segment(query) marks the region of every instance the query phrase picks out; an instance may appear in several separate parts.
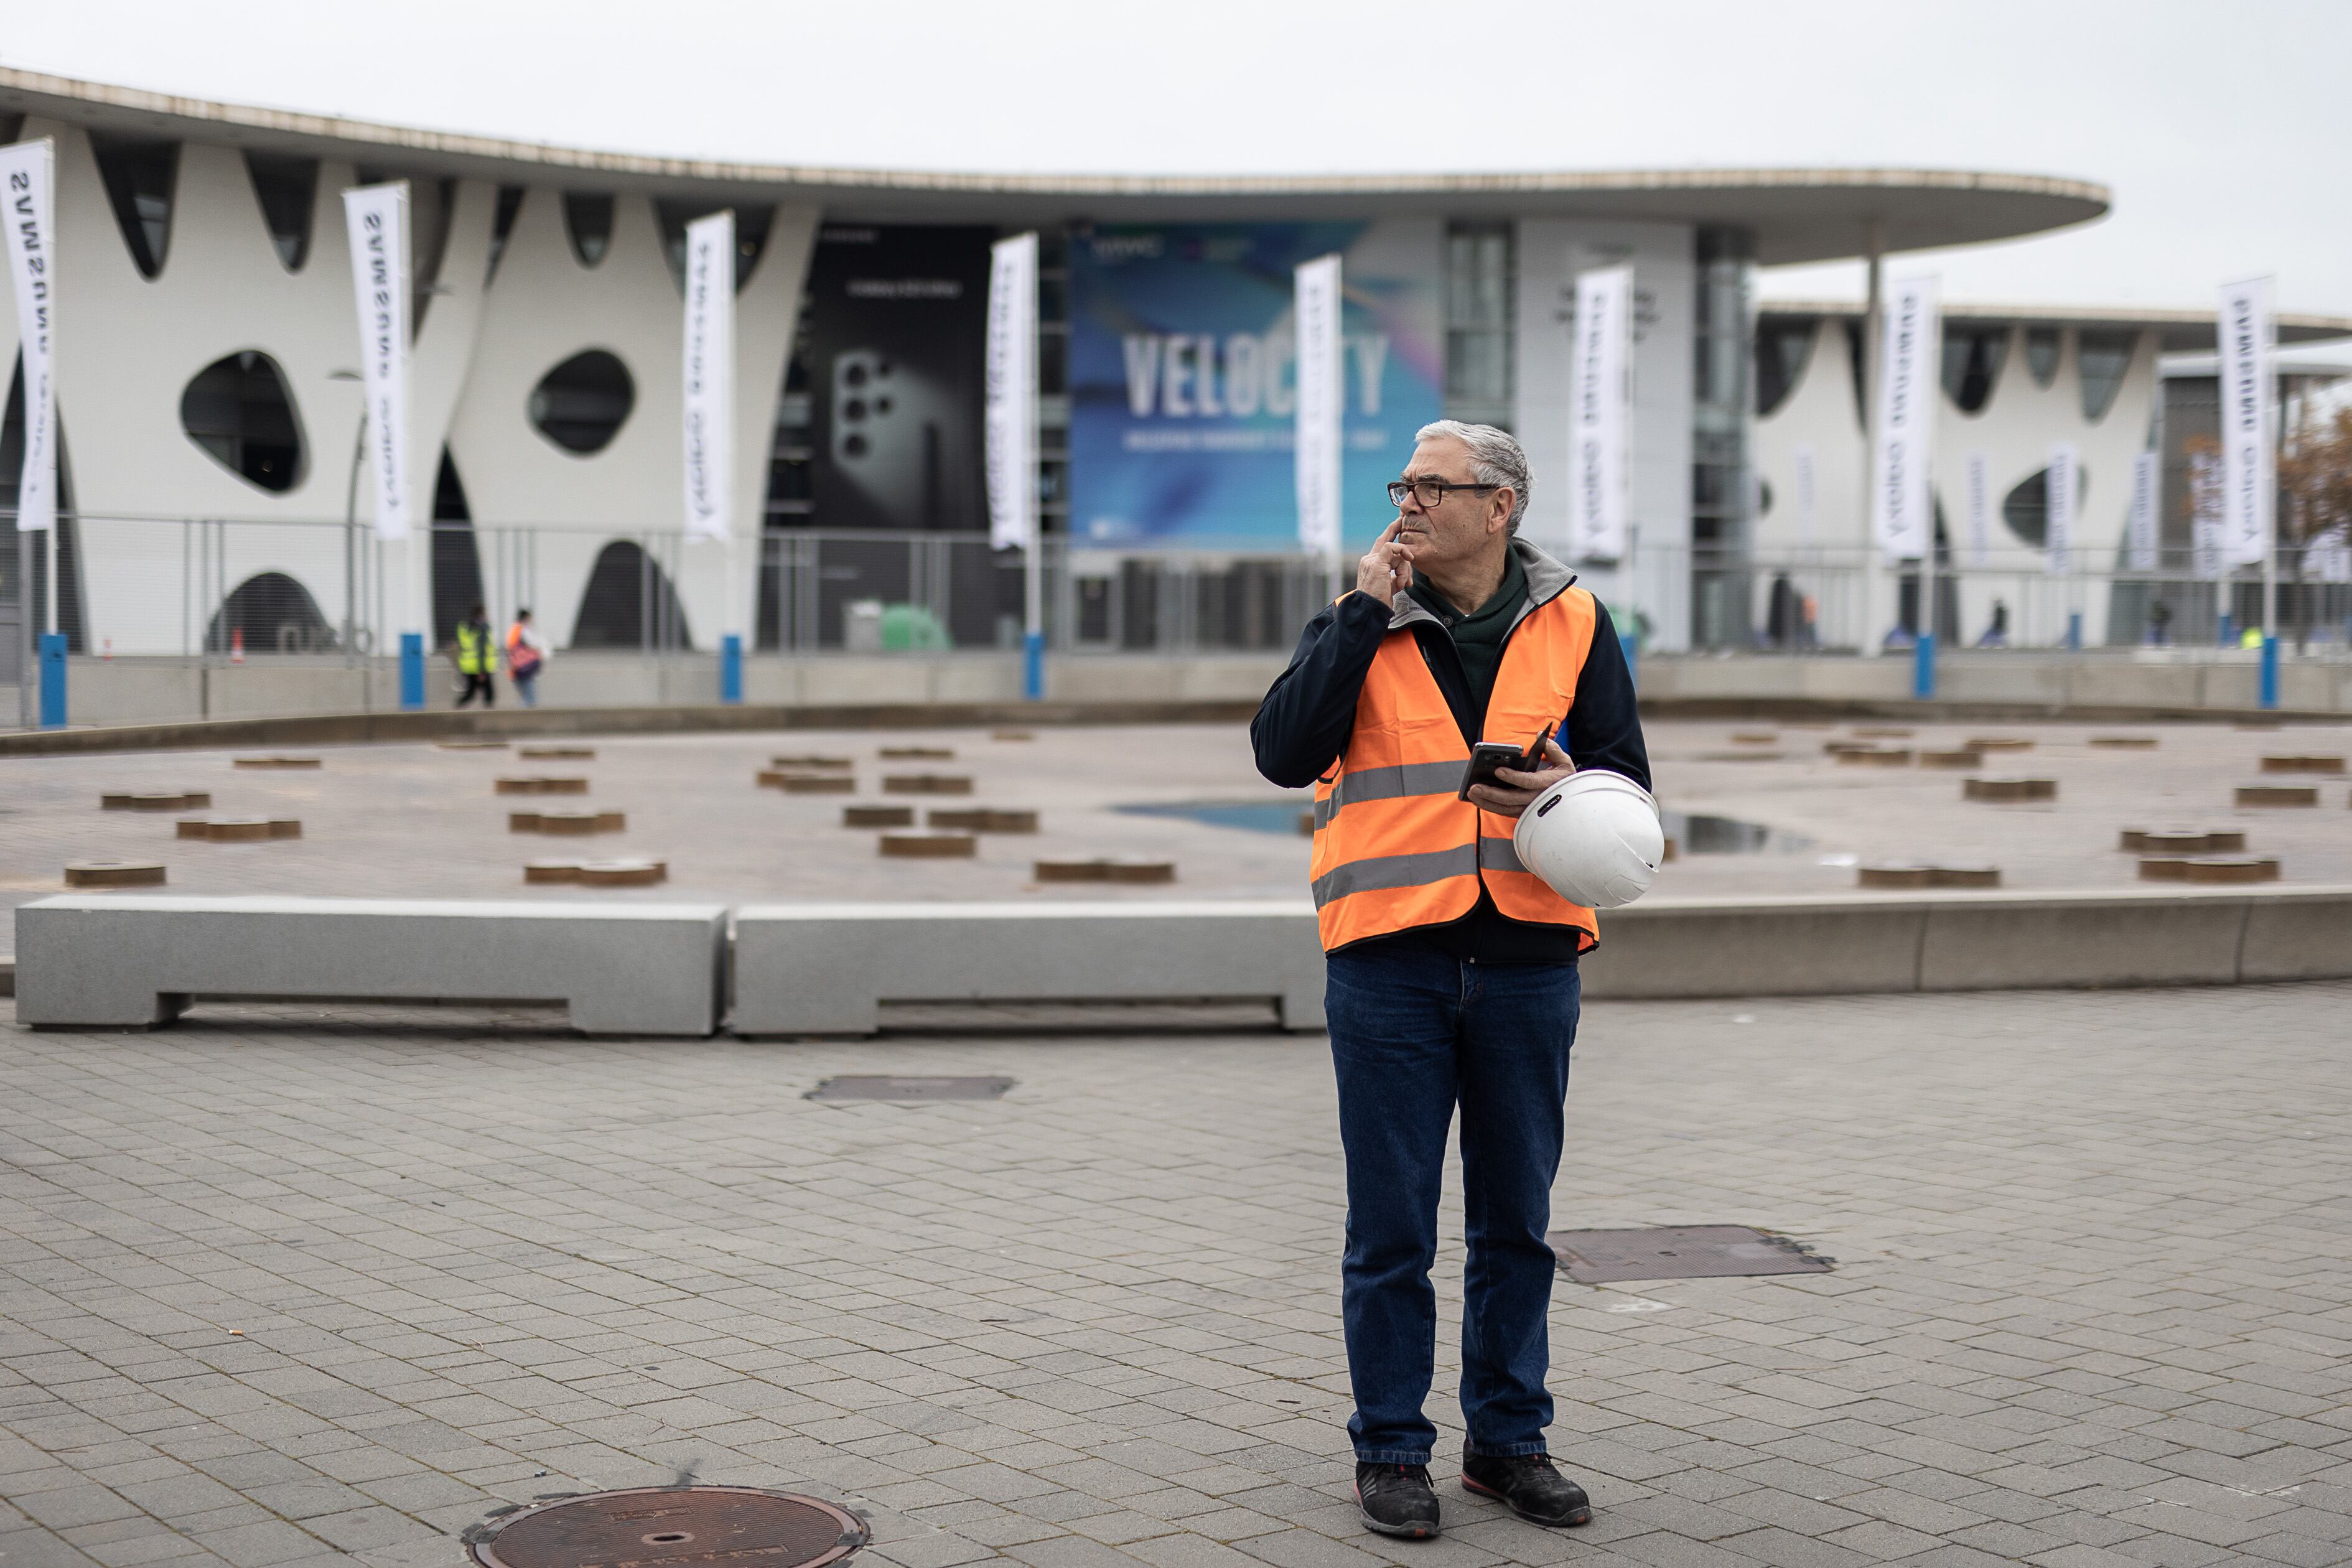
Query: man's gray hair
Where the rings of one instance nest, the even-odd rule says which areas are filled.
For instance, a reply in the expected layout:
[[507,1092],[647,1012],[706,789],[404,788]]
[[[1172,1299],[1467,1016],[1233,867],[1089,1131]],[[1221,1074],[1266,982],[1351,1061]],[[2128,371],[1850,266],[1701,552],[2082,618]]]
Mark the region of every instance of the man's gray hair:
[[1510,486],[1516,497],[1507,532],[1516,535],[1525,516],[1531,491],[1531,476],[1525,450],[1510,433],[1496,426],[1444,419],[1421,426],[1415,437],[1416,443],[1446,437],[1462,442],[1471,453],[1471,479],[1482,485]]

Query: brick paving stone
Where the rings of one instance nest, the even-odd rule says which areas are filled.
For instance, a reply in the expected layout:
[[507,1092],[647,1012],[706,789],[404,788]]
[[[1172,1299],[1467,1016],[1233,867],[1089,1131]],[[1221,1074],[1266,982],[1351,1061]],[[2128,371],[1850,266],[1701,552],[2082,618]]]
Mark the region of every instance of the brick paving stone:
[[[169,1032],[42,1034],[0,1028],[0,1546],[5,1568],[448,1564],[466,1523],[537,1493],[701,1479],[819,1490],[873,1516],[873,1559],[903,1568],[1297,1565],[2033,1563],[2057,1568],[2352,1562],[2352,1068],[2337,1048],[2352,986],[2171,992],[1599,1005],[1586,1009],[1554,1213],[1574,1226],[1737,1222],[1785,1231],[1839,1260],[1832,1275],[1558,1288],[1552,1319],[1557,1455],[1596,1497],[1592,1526],[1547,1533],[1463,1493],[1454,1477],[1461,1213],[1449,1193],[1439,1270],[1438,1478],[1450,1534],[1411,1547],[1362,1533],[1349,1500],[1335,1261],[1343,1208],[1323,1044],[1270,1035],[903,1037],[862,1043],[592,1042],[486,1011],[208,1005]],[[825,1075],[1003,1071],[1020,1087],[988,1105],[816,1107],[800,1095]]]

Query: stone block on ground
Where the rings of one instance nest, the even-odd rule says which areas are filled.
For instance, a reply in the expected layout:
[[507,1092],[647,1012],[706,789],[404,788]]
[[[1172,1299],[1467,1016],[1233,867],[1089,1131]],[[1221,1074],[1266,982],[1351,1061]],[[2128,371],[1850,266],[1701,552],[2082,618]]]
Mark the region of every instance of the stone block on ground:
[[162,863],[125,861],[91,860],[70,862],[65,867],[64,880],[67,887],[91,889],[163,886],[166,881],[166,867]]
[[276,819],[254,817],[217,817],[196,819],[183,819],[175,826],[177,838],[219,843],[257,842],[280,839],[295,839],[302,837],[302,825],[299,819]]
[[880,838],[879,852],[884,858],[974,858],[977,852],[977,837],[970,833],[939,832],[886,833]]
[[1034,834],[1038,831],[1039,821],[1036,810],[982,807],[978,808],[936,808],[926,812],[926,826],[935,829],[948,829],[982,833]]
[[2057,781],[2044,778],[1972,778],[1964,781],[1963,799],[1993,802],[2015,802],[2055,800],[2057,794]]
[[1100,857],[1073,859],[1040,859],[1033,862],[1033,879],[1039,883],[1069,883],[1090,882],[1135,885],[1171,884],[1177,878],[1174,863],[1134,858]]
[[105,793],[101,795],[101,809],[161,812],[208,808],[213,804],[210,793],[203,791],[143,792]]
[[2305,784],[2254,784],[2238,786],[2234,793],[2234,804],[2242,807],[2316,807],[2319,802],[2317,786]]
[[2240,884],[2274,881],[2280,879],[2280,862],[2274,858],[2235,858],[2200,857],[2185,860],[2185,880],[2193,884]]
[[502,775],[495,781],[495,793],[501,795],[583,795],[589,793],[590,782],[583,776],[535,775]]
[[883,793],[894,794],[965,795],[973,793],[973,782],[971,776],[923,773],[885,775],[882,782]]

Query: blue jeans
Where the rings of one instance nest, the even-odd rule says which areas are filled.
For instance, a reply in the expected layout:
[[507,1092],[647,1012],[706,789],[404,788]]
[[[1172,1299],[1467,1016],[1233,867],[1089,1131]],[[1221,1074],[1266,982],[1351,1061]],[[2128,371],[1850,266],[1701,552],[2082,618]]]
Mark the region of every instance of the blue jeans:
[[1564,1100],[1581,988],[1576,964],[1479,964],[1433,952],[1385,951],[1334,953],[1328,962],[1327,1012],[1336,1070],[1348,1195],[1342,1318],[1356,1411],[1347,1428],[1361,1462],[1428,1464],[1436,1431],[1422,1411],[1433,1374],[1436,1305],[1429,1274],[1436,1255],[1438,1209],[1450,1125],[1459,1104],[1466,1242],[1460,1397],[1470,1452],[1495,1457],[1542,1453],[1554,1406],[1548,1392],[1548,1310],[1557,1260],[1547,1242],[1550,1190],[1564,1144]]

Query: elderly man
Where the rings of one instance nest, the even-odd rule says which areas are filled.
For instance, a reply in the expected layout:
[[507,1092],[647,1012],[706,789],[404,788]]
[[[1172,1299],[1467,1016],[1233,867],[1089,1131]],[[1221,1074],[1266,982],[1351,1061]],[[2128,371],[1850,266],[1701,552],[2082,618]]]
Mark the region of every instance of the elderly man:
[[[1608,615],[1561,563],[1517,535],[1531,488],[1525,452],[1504,430],[1444,420],[1422,428],[1410,464],[1388,490],[1399,514],[1360,562],[1357,587],[1314,618],[1251,726],[1259,771],[1277,785],[1317,786],[1312,882],[1328,964],[1327,997],[1348,1189],[1342,1316],[1356,1410],[1349,1424],[1361,1514],[1370,1531],[1415,1539],[1438,1534],[1441,1510],[1427,1471],[1436,1430],[1422,1411],[1433,1376],[1436,1310],[1431,1277],[1449,1124],[1460,1110],[1466,1249],[1459,1396],[1466,1428],[1462,1484],[1540,1525],[1577,1525],[1591,1518],[1587,1494],[1548,1459],[1548,1310],[1556,1260],[1546,1240],[1580,994],[1578,958],[1597,943],[1596,920],[1523,869],[1511,848],[1515,819],[1543,790],[1578,768],[1603,768],[1650,784],[1629,669]],[[1541,763],[1456,795],[1475,742],[1503,742],[1523,750],[1549,727]]]

